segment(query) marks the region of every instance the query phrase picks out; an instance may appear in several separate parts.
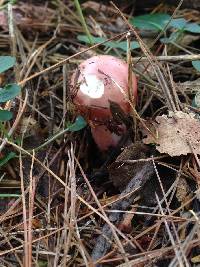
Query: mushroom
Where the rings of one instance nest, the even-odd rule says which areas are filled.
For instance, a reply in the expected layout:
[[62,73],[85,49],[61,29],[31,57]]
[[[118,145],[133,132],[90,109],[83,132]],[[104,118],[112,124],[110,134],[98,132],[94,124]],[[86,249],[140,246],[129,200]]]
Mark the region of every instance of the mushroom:
[[[121,122],[116,122],[110,108],[111,102],[117,104],[123,112],[127,115],[130,113],[131,109],[128,99],[128,65],[120,59],[109,55],[100,55],[98,56],[94,56],[81,63],[78,68],[72,76],[71,83],[71,93],[73,97],[73,102],[81,115],[88,119],[90,123],[92,136],[95,142],[101,151],[106,151],[110,147],[115,147],[118,143],[122,136],[127,130],[125,124]],[[132,72],[132,93],[135,100],[137,95],[137,83],[136,76]]]

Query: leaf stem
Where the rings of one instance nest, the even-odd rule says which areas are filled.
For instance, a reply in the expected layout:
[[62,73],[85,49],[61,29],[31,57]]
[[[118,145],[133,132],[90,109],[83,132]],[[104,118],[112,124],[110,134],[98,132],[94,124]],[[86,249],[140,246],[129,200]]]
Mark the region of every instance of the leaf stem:
[[78,13],[79,17],[80,17],[80,21],[87,36],[91,45],[93,45],[93,40],[88,28],[84,17],[83,14],[79,1],[80,0],[74,0],[74,3]]

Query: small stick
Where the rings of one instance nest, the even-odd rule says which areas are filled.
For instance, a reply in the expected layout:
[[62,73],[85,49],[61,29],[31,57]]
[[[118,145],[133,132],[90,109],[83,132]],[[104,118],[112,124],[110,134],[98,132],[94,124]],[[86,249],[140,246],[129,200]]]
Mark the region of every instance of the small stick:
[[[100,266],[102,265],[97,263],[99,259],[107,253],[110,248],[111,244],[108,240],[112,240],[113,236],[112,237],[112,232],[108,224],[105,224],[101,230],[102,234],[97,238],[95,247],[94,248],[92,252],[92,259],[97,262],[95,262],[96,266]],[[132,178],[125,189],[121,194],[120,197],[134,191],[144,185],[145,182],[151,178],[154,173],[154,168],[152,163],[150,162],[145,163],[145,164],[142,169],[138,171],[136,175]],[[113,210],[127,210],[133,202],[136,196],[134,192],[132,195],[113,204],[110,209]],[[115,224],[113,225],[118,225],[124,215],[121,213],[113,213],[115,214],[110,214],[108,217],[111,222]]]
[[[190,55],[185,55],[169,56],[154,56],[154,58],[158,61],[169,61],[173,62],[182,61],[191,61],[200,60],[200,54],[194,54]],[[146,62],[150,60],[146,57],[135,57],[131,60],[134,62]]]

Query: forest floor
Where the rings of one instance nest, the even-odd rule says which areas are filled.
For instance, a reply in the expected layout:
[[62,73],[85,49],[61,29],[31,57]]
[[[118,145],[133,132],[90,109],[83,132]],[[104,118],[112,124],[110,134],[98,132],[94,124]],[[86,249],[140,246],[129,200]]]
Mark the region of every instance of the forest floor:
[[[132,1],[101,1],[60,1],[0,1],[0,155],[0,266],[38,266],[137,266],[200,266],[200,77],[200,11],[193,9],[182,9],[181,3],[177,6],[162,4],[153,7],[136,9]],[[127,133],[121,139],[118,145],[105,152],[100,151],[93,139],[90,127],[94,127],[89,119],[80,114],[74,105],[70,84],[71,77],[79,64],[90,57],[102,54],[115,56],[124,60],[137,77],[137,99],[129,99],[131,106]],[[117,106],[114,113],[120,116],[121,109]]]

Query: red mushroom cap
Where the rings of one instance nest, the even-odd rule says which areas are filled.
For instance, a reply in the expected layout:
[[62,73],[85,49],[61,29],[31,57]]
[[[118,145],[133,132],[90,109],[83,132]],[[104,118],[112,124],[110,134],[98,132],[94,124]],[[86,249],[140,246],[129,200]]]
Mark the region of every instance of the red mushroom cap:
[[[111,137],[112,133],[108,130],[106,126],[103,126],[106,121],[112,119],[112,114],[110,110],[110,101],[117,103],[124,112],[125,114],[129,114],[130,110],[130,105],[128,101],[128,65],[122,60],[112,56],[106,55],[99,55],[86,60],[80,64],[77,71],[73,75],[71,81],[71,87],[73,91],[77,90],[73,101],[80,113],[88,119],[92,121],[94,124],[95,129],[92,129],[92,134],[96,143],[101,150],[107,150],[109,146],[115,146],[120,138],[116,138],[117,135]],[[134,97],[137,98],[137,83],[136,76],[132,72],[132,92]],[[101,139],[105,141],[104,145],[101,145]],[[98,128],[101,133],[101,136],[98,132]]]

